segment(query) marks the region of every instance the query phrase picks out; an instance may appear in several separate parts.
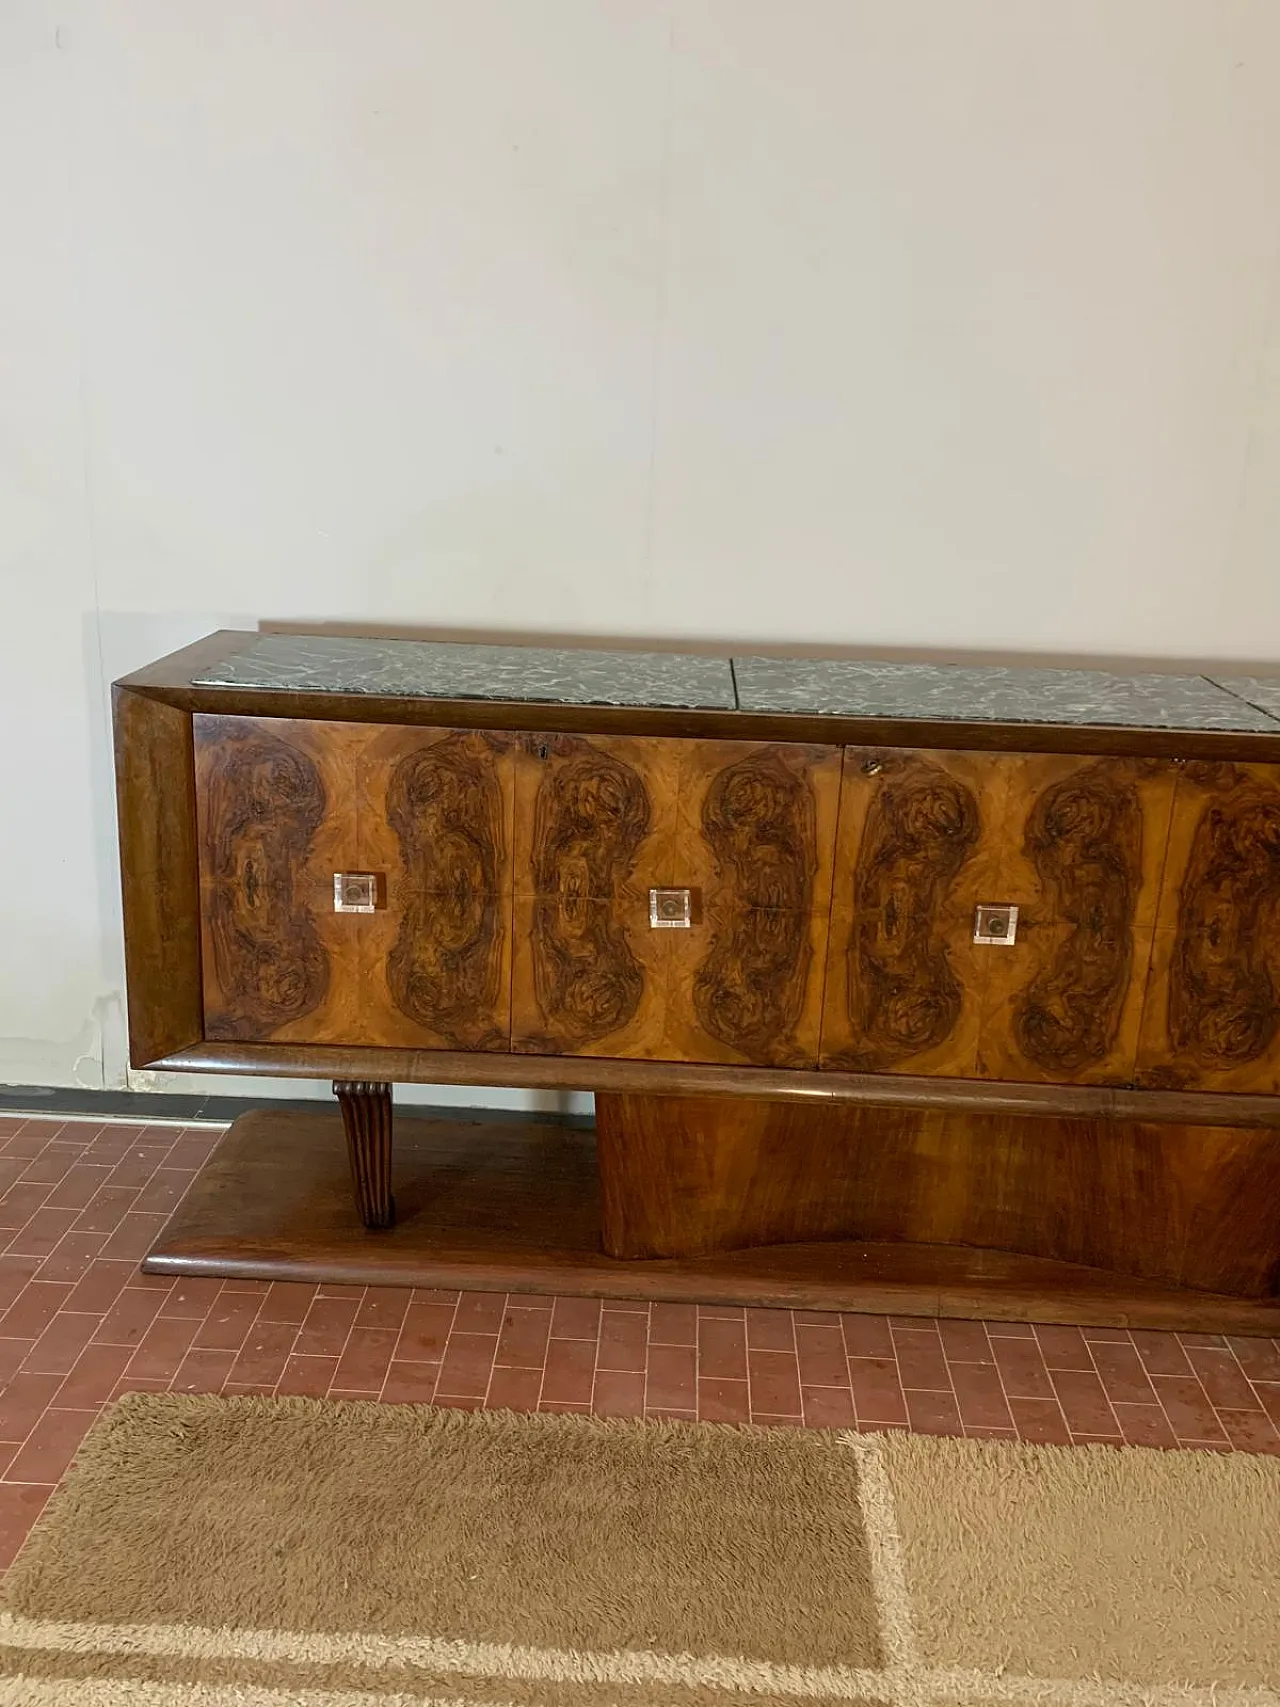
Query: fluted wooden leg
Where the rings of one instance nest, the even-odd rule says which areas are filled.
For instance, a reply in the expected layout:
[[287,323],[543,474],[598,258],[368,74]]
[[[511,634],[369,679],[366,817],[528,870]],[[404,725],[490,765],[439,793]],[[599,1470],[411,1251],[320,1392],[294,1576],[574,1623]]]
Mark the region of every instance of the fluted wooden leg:
[[335,1081],[332,1086],[341,1106],[348,1149],[356,1206],[365,1227],[372,1229],[387,1228],[394,1224],[395,1212],[391,1186],[392,1128],[392,1107],[391,1084],[384,1082],[358,1081]]

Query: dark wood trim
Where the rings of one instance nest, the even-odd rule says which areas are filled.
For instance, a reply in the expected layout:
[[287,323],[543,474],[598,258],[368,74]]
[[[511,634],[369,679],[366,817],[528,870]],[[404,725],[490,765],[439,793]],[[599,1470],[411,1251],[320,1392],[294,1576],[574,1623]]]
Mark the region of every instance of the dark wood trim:
[[146,1063],[163,1071],[207,1071],[300,1078],[383,1080],[392,1083],[419,1083],[679,1095],[709,1094],[783,1101],[838,1102],[902,1108],[973,1108],[993,1113],[1058,1115],[1235,1127],[1280,1127],[1280,1096],[1188,1092],[847,1073],[583,1057],[311,1045],[204,1042]]
[[194,766],[190,715],[173,706],[119,686],[112,690],[130,1056],[134,1064],[157,1058],[195,1043],[203,1034]]
[[1275,1301],[1238,1299],[1042,1258],[953,1246],[835,1240],[672,1258],[620,1261],[603,1255],[600,1246],[592,1136],[549,1121],[532,1128],[400,1117],[397,1139],[399,1221],[371,1240],[353,1212],[337,1111],[309,1115],[263,1109],[242,1117],[226,1136],[145,1259],[146,1272],[308,1282],[460,1288],[1046,1322],[1272,1335],[1280,1330],[1280,1306]]
[[259,638],[254,633],[224,630],[124,678],[118,685],[188,712],[232,713],[247,716],[581,734],[629,734],[680,738],[782,741],[810,744],[1193,759],[1280,763],[1280,733],[1146,729],[1127,726],[1079,726],[640,707],[579,706],[475,699],[451,700],[304,691],[257,690],[240,687],[192,687],[190,679]]

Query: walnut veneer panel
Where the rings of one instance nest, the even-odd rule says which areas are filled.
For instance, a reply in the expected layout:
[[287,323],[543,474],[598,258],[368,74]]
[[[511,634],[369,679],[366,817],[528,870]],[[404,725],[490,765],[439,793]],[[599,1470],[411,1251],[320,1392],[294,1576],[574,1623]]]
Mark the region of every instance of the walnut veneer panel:
[[[195,723],[205,1027],[208,1038],[299,1043],[359,1043],[458,1049],[506,1049],[509,1040],[511,740],[480,732],[198,715]],[[373,914],[334,912],[333,879],[340,871],[372,873],[378,880],[379,907]]]
[[[1173,789],[1173,770],[1155,761],[1064,756],[848,749],[845,756],[822,1051],[824,1067],[1083,1083],[1128,1083],[1132,1078]],[[1017,938],[1011,946],[974,943],[975,908],[983,902],[1018,906]]]
[[1138,1083],[1159,1088],[1269,1093],[1280,1089],[1280,767],[1196,762],[1180,770],[1141,1039]]
[[[785,744],[533,736],[522,741],[516,778],[513,1043],[517,1051],[676,1060],[737,1061],[800,1066],[816,1063],[840,762],[837,749]],[[653,929],[649,919],[649,890],[656,887],[690,889],[695,900],[691,929]]]
[[608,1095],[597,1098],[597,1140],[604,1249],[617,1258],[674,1257],[767,1244],[843,1238],[994,1247],[1200,1288],[1256,1297],[1273,1296],[1280,1267],[1280,1222],[1273,1209],[1280,1186],[1280,1151],[1271,1132],[1100,1120],[1009,1116],[980,1110],[897,1110],[753,1101],[738,1107],[716,1098]]

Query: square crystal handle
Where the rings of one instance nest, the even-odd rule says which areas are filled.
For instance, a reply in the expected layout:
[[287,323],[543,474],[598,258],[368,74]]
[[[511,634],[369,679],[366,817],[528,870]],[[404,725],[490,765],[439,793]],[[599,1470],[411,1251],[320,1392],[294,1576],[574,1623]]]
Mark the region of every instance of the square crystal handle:
[[348,913],[373,913],[378,909],[378,880],[376,874],[366,873],[336,872],[334,876],[334,911]]
[[1015,945],[1019,910],[1014,904],[980,904],[976,909],[973,941],[977,944],[1007,946]]
[[663,888],[651,888],[649,892],[649,918],[651,928],[692,928],[692,893],[691,889]]

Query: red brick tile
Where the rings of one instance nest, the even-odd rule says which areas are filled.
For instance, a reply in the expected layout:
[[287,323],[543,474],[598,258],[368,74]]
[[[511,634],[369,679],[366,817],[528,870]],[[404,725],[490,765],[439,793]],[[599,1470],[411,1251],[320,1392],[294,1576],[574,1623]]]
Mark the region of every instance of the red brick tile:
[[713,1379],[746,1381],[747,1375],[745,1321],[702,1317],[698,1326],[698,1376]]
[[592,1401],[592,1413],[602,1416],[639,1417],[644,1415],[645,1377],[641,1371],[597,1370]]
[[411,1288],[371,1287],[357,1311],[354,1327],[361,1329],[400,1332],[412,1297]]
[[251,1331],[260,1309],[261,1300],[258,1296],[223,1293],[215,1304],[206,1319],[200,1326],[193,1341],[193,1348],[238,1351]]
[[938,1325],[938,1330],[945,1356],[950,1363],[963,1362],[992,1363],[993,1353],[983,1322],[940,1318]]
[[1163,1448],[1176,1447],[1177,1439],[1162,1407],[1157,1403],[1137,1403],[1113,1402],[1113,1409],[1125,1440],[1127,1444]]
[[85,1348],[56,1394],[55,1405],[62,1409],[96,1409],[108,1401],[125,1372],[133,1353],[132,1347],[94,1344]]
[[606,1308],[602,1311],[600,1336],[597,1357],[597,1369],[603,1371],[628,1372],[642,1375],[646,1367],[648,1339],[648,1313],[626,1312]]
[[656,1302],[651,1306],[650,1319],[650,1345],[695,1346],[697,1315],[694,1305]]
[[187,1352],[172,1380],[172,1390],[178,1392],[219,1393],[234,1364],[236,1353],[228,1350],[193,1348]]
[[1012,1428],[1001,1428],[965,1425],[965,1437],[972,1439],[995,1439],[1013,1441],[1017,1441],[1018,1437],[1016,1430]]
[[1211,1441],[1226,1440],[1226,1435],[1213,1407],[1198,1380],[1191,1378],[1152,1376],[1152,1384],[1179,1440]]
[[1151,1405],[1156,1403],[1155,1394],[1140,1356],[1131,1342],[1090,1342],[1094,1359],[1108,1397],[1114,1402]]
[[1219,1410],[1219,1419],[1233,1445],[1239,1450],[1280,1455],[1280,1432],[1263,1410],[1237,1410],[1228,1408]]
[[259,1318],[241,1346],[232,1367],[228,1380],[233,1383],[272,1386],[280,1379],[298,1333],[295,1324],[275,1321],[265,1322]]
[[54,1188],[49,1184],[18,1184],[9,1188],[0,1199],[0,1227],[16,1232],[25,1226],[44,1204]]
[[384,1402],[426,1404],[433,1401],[439,1369],[439,1364],[426,1362],[394,1361],[390,1367],[381,1397]]
[[394,1355],[399,1335],[392,1329],[361,1329],[357,1327],[352,1330],[338,1364],[333,1385],[349,1390],[375,1394],[380,1392]]
[[159,1145],[149,1145],[133,1148],[118,1159],[112,1172],[110,1183],[113,1187],[128,1188],[138,1191],[148,1183],[167,1159],[167,1151]]
[[1261,1402],[1230,1349],[1190,1348],[1187,1354],[1195,1373],[1214,1407],[1219,1410],[1225,1408],[1241,1410],[1258,1409]]
[[64,1375],[55,1373],[19,1372],[13,1376],[0,1393],[0,1441],[23,1442],[63,1384]]
[[1087,1343],[1116,1343],[1131,1344],[1127,1327],[1084,1325],[1081,1331]]
[[105,1242],[105,1236],[98,1234],[68,1233],[43,1262],[38,1272],[38,1278],[45,1281],[76,1283],[80,1281]]
[[437,1391],[441,1396],[483,1398],[487,1390],[497,1345],[497,1334],[452,1333],[441,1365]]
[[187,1354],[199,1325],[196,1320],[188,1318],[166,1318],[160,1315],[146,1332],[138,1346],[127,1369],[127,1374],[140,1379],[169,1381],[173,1379]]
[[865,1424],[906,1424],[907,1413],[896,1361],[884,1358],[856,1357],[849,1359],[851,1385],[859,1427]]
[[1280,1342],[1272,1339],[1239,1337],[1231,1336],[1228,1342],[1244,1372],[1251,1381],[1280,1382]]
[[[275,1383],[234,1383],[230,1381],[223,1384],[222,1397],[274,1397]],[[335,1389],[330,1391],[328,1397],[335,1400],[349,1396]],[[369,1395],[352,1395],[350,1396],[368,1399]]]
[[42,1484],[58,1482],[72,1461],[88,1429],[97,1418],[97,1410],[61,1410],[52,1408],[45,1411],[28,1440],[12,1461],[6,1473],[6,1479],[13,1482]]
[[940,1340],[935,1330],[926,1332],[900,1331],[895,1329],[894,1336],[898,1365],[904,1389],[922,1389],[951,1392],[951,1382]]
[[1094,1371],[1094,1362],[1080,1329],[1073,1326],[1049,1325],[1036,1325],[1035,1335],[1045,1359],[1046,1366],[1053,1371]]
[[545,1360],[550,1324],[550,1312],[516,1307],[506,1311],[498,1341],[496,1363],[503,1366],[541,1369]]
[[140,1190],[134,1207],[138,1210],[171,1214],[181,1201],[197,1176],[195,1172],[161,1166]]
[[74,1311],[86,1311],[104,1315],[137,1272],[134,1263],[95,1259],[65,1301],[63,1308]]
[[522,1411],[533,1411],[537,1409],[541,1390],[542,1376],[541,1367],[510,1366],[494,1366],[485,1403],[487,1409],[508,1409]]
[[1190,1377],[1193,1372],[1179,1338],[1173,1334],[1154,1330],[1131,1329],[1130,1336],[1149,1375],[1162,1375]]
[[555,1298],[551,1327],[551,1338],[595,1339],[599,1333],[601,1301],[595,1298],[575,1297],[566,1297]]
[[0,1317],[14,1303],[30,1281],[39,1277],[39,1272],[43,1265],[43,1259],[36,1257],[14,1257],[2,1256],[0,1260]]
[[294,1349],[295,1356],[340,1357],[353,1326],[359,1305],[355,1300],[343,1298],[316,1298],[299,1332]]
[[951,1374],[962,1422],[966,1431],[971,1433],[978,1429],[1013,1429],[1013,1424],[1000,1376],[994,1365],[975,1362],[952,1364]]
[[916,1315],[904,1314],[892,1314],[887,1317],[888,1322],[896,1337],[899,1332],[926,1332],[937,1333],[937,1317],[929,1312]]
[[498,1292],[462,1292],[457,1302],[454,1323],[455,1329],[462,1332],[496,1334],[500,1331],[507,1306],[507,1294]]
[[3,1483],[0,1487],[0,1569],[6,1569],[16,1556],[32,1526],[38,1518],[53,1490],[52,1486]]
[[1053,1370],[1052,1378],[1058,1399],[1073,1435],[1118,1436],[1120,1432],[1101,1380],[1094,1372],[1074,1370]]
[[1010,1396],[1009,1406],[1020,1440],[1040,1444],[1071,1444],[1071,1435],[1061,1409],[1056,1399],[1047,1399]]
[[305,1283],[276,1282],[271,1284],[259,1314],[259,1320],[301,1325],[316,1297],[317,1288],[313,1285]]
[[139,1345],[156,1319],[164,1302],[164,1295],[148,1290],[127,1287],[123,1290],[97,1326],[95,1337],[99,1343],[122,1345]]
[[36,1158],[32,1158],[20,1171],[19,1178],[22,1183],[42,1183],[53,1185],[59,1183],[74,1164],[81,1152],[77,1147],[49,1142]]
[[80,1212],[76,1225],[78,1231],[112,1234],[120,1227],[128,1213],[134,1209],[137,1193],[135,1189],[107,1185],[101,1188],[89,1205]]
[[895,1355],[893,1339],[887,1318],[883,1316],[846,1313],[840,1318],[848,1357],[890,1358]]
[[804,1385],[802,1389],[803,1422],[809,1427],[835,1429],[852,1429],[855,1424],[855,1413],[852,1393],[848,1387]]
[[62,1209],[82,1210],[88,1207],[108,1178],[112,1170],[109,1166],[78,1163],[71,1167],[47,1198],[45,1206]]
[[38,1338],[60,1309],[64,1307],[72,1289],[71,1284],[31,1281],[0,1319],[0,1338]]
[[334,1382],[338,1359],[331,1356],[291,1355],[287,1361],[277,1387],[278,1394],[323,1398]]
[[904,1394],[911,1428],[916,1433],[959,1435],[963,1432],[961,1418],[955,1397],[949,1392],[907,1389]]
[[397,1360],[402,1361],[439,1363],[443,1357],[454,1317],[455,1305],[421,1303],[415,1299],[408,1308],[398,1344]]
[[746,1379],[698,1378],[698,1415],[701,1420],[711,1422],[746,1423],[750,1417],[748,1386]]
[[748,1353],[748,1374],[752,1412],[796,1418],[803,1416],[798,1366],[794,1352],[750,1349]]
[[65,1375],[69,1373],[88,1344],[98,1326],[98,1318],[90,1315],[74,1315],[63,1312],[57,1315],[36,1342],[22,1366],[32,1371]]
[[557,1339],[553,1336],[549,1343],[542,1390],[542,1403],[590,1403],[592,1394],[596,1348],[594,1340],[578,1339]]
[[48,1258],[66,1235],[79,1224],[78,1211],[46,1208],[37,1211],[21,1230],[17,1231],[6,1248],[6,1255],[28,1255]]
[[745,1323],[745,1310],[743,1306],[738,1305],[714,1303],[696,1305],[697,1315],[699,1322],[707,1319],[724,1320],[731,1320]]
[[129,1211],[124,1217],[116,1231],[111,1234],[102,1248],[102,1255],[107,1258],[126,1258],[141,1262],[147,1255],[163,1230],[168,1216]]
[[1255,1390],[1266,1413],[1274,1423],[1280,1426],[1280,1383],[1271,1383],[1255,1382]]
[[796,1322],[797,1358],[802,1385],[848,1387],[848,1359],[838,1317],[833,1326],[817,1326]]
[[[412,1295],[412,1303],[416,1305],[447,1305],[452,1309],[456,1308],[461,1295],[457,1289],[435,1288],[414,1288]],[[544,1298],[541,1302],[550,1310],[551,1300]],[[526,1301],[532,1303],[539,1302],[535,1298]]]
[[651,1344],[649,1350],[646,1393],[646,1408],[665,1410],[696,1410],[696,1355],[692,1345]]
[[795,1338],[793,1317],[789,1310],[758,1308],[748,1308],[745,1312],[747,1343],[749,1350],[794,1352]]
[[34,1339],[0,1339],[0,1384],[5,1382],[22,1367],[36,1343]]
[[1056,1400],[1053,1388],[1038,1342],[1034,1339],[992,1337],[991,1342],[997,1367],[1006,1392],[1011,1397]]
[[1225,1335],[1219,1334],[1187,1331],[1178,1333],[1178,1339],[1185,1348],[1195,1347],[1199,1348],[1222,1349],[1226,1347]]

